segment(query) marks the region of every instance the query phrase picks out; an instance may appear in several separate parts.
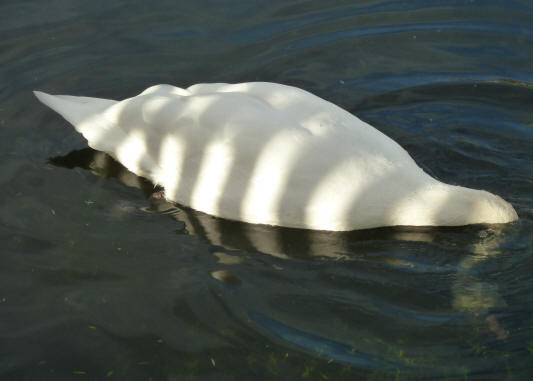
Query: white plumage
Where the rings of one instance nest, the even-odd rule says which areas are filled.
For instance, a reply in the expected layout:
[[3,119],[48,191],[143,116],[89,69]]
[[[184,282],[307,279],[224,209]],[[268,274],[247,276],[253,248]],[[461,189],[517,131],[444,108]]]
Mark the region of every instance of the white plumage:
[[480,223],[507,223],[518,218],[512,206],[499,197],[488,192],[444,184],[427,175],[402,147],[373,127],[333,104],[298,88],[279,84],[259,82],[235,84],[200,84],[184,89],[168,85],[152,86],[139,95],[119,102],[88,97],[56,96],[35,92],[40,101],[59,113],[87,139],[90,147],[110,154],[135,174],[145,177],[164,187],[166,199],[215,216],[252,223],[302,228],[339,231],[398,225],[462,225]]

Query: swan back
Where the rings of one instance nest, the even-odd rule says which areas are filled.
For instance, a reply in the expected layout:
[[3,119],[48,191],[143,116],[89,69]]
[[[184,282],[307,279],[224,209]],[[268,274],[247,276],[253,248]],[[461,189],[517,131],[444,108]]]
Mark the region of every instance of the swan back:
[[91,147],[108,153],[137,175],[143,176],[164,187],[167,199],[212,215],[252,223],[325,230],[346,230],[399,225],[457,225],[507,222],[518,218],[511,205],[491,193],[446,185],[427,175],[401,146],[373,127],[335,105],[298,88],[270,83],[257,82],[238,84],[200,84],[184,89],[168,85],[152,86],[137,96],[119,102],[85,97],[52,96],[42,93],[35,93],[41,101],[60,113],[86,137]]

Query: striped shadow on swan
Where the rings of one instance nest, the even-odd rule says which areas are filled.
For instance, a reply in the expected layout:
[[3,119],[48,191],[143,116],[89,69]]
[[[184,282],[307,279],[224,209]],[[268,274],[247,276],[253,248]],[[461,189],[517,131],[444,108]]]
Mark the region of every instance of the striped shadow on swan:
[[41,102],[58,112],[86,138],[91,148],[108,153],[136,175],[144,177],[164,188],[166,199],[217,217],[250,223],[319,230],[344,231],[390,226],[456,226],[486,223],[506,223],[519,219],[514,208],[500,197],[485,191],[445,184],[433,178],[423,171],[403,148],[373,127],[335,105],[298,88],[279,84],[257,82],[236,84],[200,84],[184,89],[168,85],[158,85],[149,88],[139,95],[119,102],[113,100],[35,93]]

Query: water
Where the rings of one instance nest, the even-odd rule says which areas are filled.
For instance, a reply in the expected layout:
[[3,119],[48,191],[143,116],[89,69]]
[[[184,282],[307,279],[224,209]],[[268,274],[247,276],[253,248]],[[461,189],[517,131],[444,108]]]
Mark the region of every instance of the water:
[[[525,380],[533,378],[533,235],[533,72],[533,7],[528,1],[365,1],[361,2],[207,1],[172,2],[110,1],[3,1],[0,6],[0,175],[1,197],[0,204],[0,379],[5,380],[390,380]],[[184,86],[199,82],[237,82],[254,80],[274,81],[299,86],[346,108],[401,143],[427,172],[446,182],[485,189],[501,195],[515,206],[521,220],[510,225],[451,228],[392,228],[339,234],[264,227],[224,221],[168,204],[157,198],[157,190],[104,155],[86,148],[86,143],[65,121],[33,99],[32,90],[123,99],[159,82]]]

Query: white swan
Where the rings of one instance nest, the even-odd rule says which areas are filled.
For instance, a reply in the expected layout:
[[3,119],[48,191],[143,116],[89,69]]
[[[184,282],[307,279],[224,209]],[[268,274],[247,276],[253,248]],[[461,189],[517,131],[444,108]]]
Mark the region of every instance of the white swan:
[[61,95],[55,96],[36,91],[35,95],[43,103],[58,112],[86,138],[90,147],[108,153],[134,173],[164,187],[166,199],[215,216],[252,223],[312,229],[339,231],[398,225],[441,225],[452,226],[483,223],[504,223],[516,220],[518,216],[510,204],[489,192],[444,184],[427,175],[398,144],[371,126],[335,105],[298,88],[279,84],[258,82],[235,84],[198,84],[185,89],[167,85],[152,86],[137,96],[122,101]]

